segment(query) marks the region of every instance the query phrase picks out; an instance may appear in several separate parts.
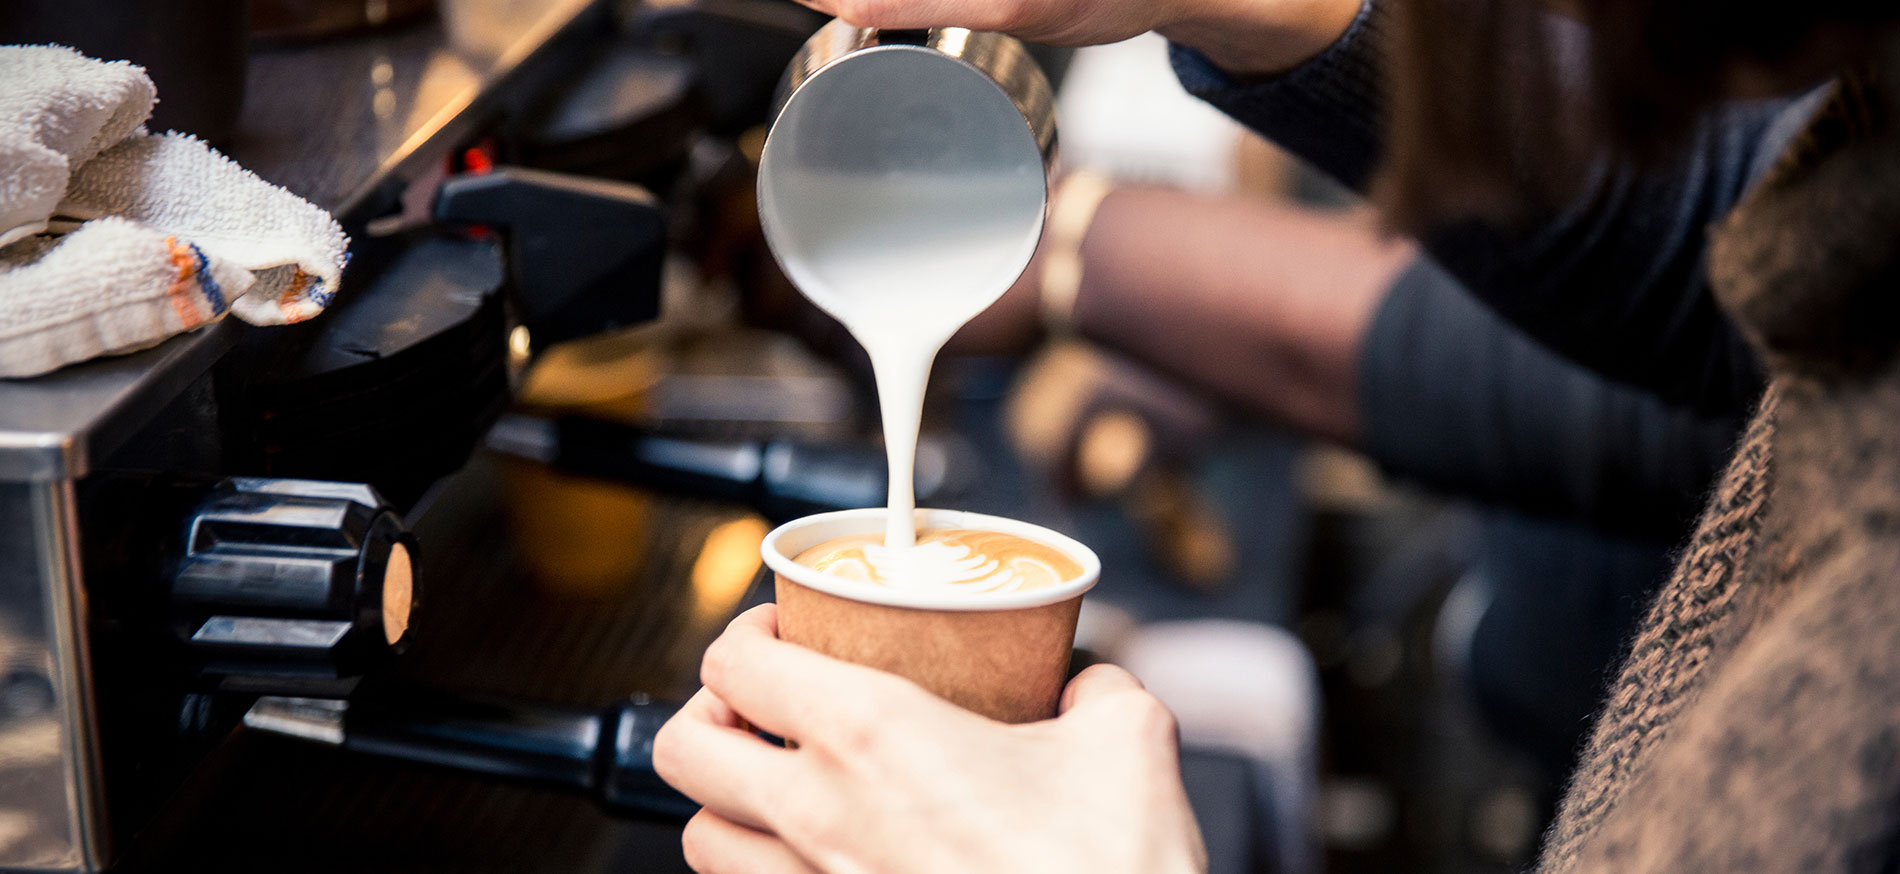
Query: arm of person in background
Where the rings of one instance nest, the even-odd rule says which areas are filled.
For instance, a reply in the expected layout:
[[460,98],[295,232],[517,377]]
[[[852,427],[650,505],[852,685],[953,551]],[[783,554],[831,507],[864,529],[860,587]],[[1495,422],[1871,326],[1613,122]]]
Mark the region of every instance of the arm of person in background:
[[[853,874],[872,871],[937,872],[1037,872],[1041,874],[1196,874],[1207,870],[1205,851],[1180,776],[1175,725],[1168,711],[1127,672],[1108,665],[1089,667],[1068,684],[1056,719],[1019,726],[996,722],[956,707],[899,677],[833,659],[777,639],[776,606],[766,604],[742,614],[708,650],[702,666],[703,689],[655,737],[654,766],[669,783],[705,807],[686,826],[682,840],[688,863],[700,874]],[[794,749],[770,744],[752,732],[755,726],[797,743]]]
[[[1813,109],[1812,98],[1731,104],[1706,120],[1674,165],[1648,170],[1601,160],[1572,203],[1510,229],[1471,223],[1435,232],[1425,240],[1426,249],[1471,292],[1554,351],[1619,381],[1652,391],[1668,402],[1720,415],[1737,415],[1754,402],[1762,385],[1761,369],[1745,343],[1722,315],[1707,288],[1704,265],[1705,227],[1727,212]],[[1390,0],[1368,0],[1348,30],[1324,52],[1277,77],[1254,77],[1186,44],[1174,47],[1175,67],[1185,87],[1357,190],[1365,190],[1382,152],[1383,79]]]
[[[1588,371],[1544,349],[1476,300],[1453,277],[1409,244],[1380,235],[1366,213],[1331,213],[1240,197],[1212,197],[1159,188],[1124,188],[1105,197],[1081,241],[1082,273],[1072,321],[1077,332],[1258,415],[1306,433],[1360,448],[1391,473],[1459,496],[1589,523],[1606,530],[1675,538],[1699,509],[1708,483],[1725,461],[1742,421],[1738,416],[1695,413]],[[952,352],[1026,348],[1037,337],[1040,270],[1032,266],[1018,286],[952,343]]]
[[[1731,106],[1707,121],[1676,166],[1649,171],[1603,161],[1571,205],[1510,230],[1472,224],[1434,234],[1424,242],[1435,258],[1476,295],[1551,349],[1613,379],[1653,391],[1668,402],[1722,415],[1738,414],[1754,402],[1762,385],[1760,369],[1748,347],[1720,313],[1707,289],[1703,268],[1704,227],[1733,207],[1743,190],[1797,126],[1809,108],[1787,100]],[[1103,43],[1154,29],[1176,42],[1176,72],[1192,91],[1353,187],[1364,189],[1382,152],[1383,78],[1389,0],[1171,0],[1149,3],[1060,0],[805,0],[807,4],[861,25],[892,27],[962,26],[1011,32],[1028,39],[1065,44]]]
[[[1339,215],[1246,198],[1201,196],[1163,188],[1120,188],[1106,196],[1081,241],[1082,282],[1071,317],[1078,332],[1272,420],[1303,432],[1349,445],[1359,443],[1358,358],[1369,323],[1385,292],[1416,255],[1411,243],[1379,236],[1369,214]],[[950,351],[976,352],[1026,349],[1039,334],[1041,252],[1036,263],[1003,299],[951,342]]]
[[1743,415],[1701,412],[1669,404],[1643,390],[1612,381],[1546,350],[1475,299],[1447,271],[1423,257],[1407,267],[1388,292],[1366,332],[1359,359],[1360,448],[1388,471],[1446,492],[1533,513],[1582,521],[1602,531],[1675,541],[1701,511],[1710,486],[1729,459],[1746,419]]

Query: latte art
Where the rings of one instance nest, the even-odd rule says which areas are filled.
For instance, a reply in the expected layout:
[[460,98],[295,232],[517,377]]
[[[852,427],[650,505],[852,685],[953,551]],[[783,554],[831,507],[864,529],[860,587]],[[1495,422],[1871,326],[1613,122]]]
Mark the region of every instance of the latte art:
[[880,534],[853,535],[834,539],[800,553],[795,562],[834,577],[896,588],[921,589],[951,589],[973,593],[1001,593],[1053,586],[1079,577],[1083,571],[1076,561],[1055,548],[1015,535],[964,529],[928,529],[918,531],[915,546],[887,548]]

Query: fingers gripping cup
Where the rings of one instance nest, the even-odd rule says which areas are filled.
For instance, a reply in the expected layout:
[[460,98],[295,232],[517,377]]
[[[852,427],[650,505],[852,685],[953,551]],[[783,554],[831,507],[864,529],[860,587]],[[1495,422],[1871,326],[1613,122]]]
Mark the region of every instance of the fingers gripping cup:
[[[760,550],[775,576],[781,638],[831,656],[900,675],[955,704],[1004,722],[1021,723],[1053,717],[1066,676],[1081,598],[1099,579],[1100,562],[1093,552],[1073,539],[1025,522],[959,511],[919,510],[914,514],[921,549],[943,546],[946,561],[959,563],[955,581],[927,575],[907,579],[903,568],[883,567],[884,560],[904,561],[877,549],[886,521],[883,507],[821,514],[789,522],[767,535]],[[868,542],[869,559],[846,558],[843,563],[863,562],[861,567],[811,568],[813,549],[850,552],[856,542]]]

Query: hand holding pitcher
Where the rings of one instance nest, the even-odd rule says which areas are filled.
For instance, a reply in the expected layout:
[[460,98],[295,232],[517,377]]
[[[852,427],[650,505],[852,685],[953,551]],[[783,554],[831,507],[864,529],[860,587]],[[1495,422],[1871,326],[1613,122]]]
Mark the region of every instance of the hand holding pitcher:
[[1218,65],[1239,74],[1264,74],[1287,70],[1326,49],[1347,29],[1362,5],[1355,0],[1105,0],[798,0],[806,5],[863,27],[920,28],[952,26],[1009,33],[1023,39],[1058,45],[1089,45],[1116,42],[1152,30],[1203,52]]

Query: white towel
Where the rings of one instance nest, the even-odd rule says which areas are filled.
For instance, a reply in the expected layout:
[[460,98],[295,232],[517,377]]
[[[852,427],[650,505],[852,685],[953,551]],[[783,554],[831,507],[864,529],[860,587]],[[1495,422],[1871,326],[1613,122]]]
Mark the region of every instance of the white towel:
[[140,67],[97,62],[64,48],[0,46],[0,168],[0,377],[31,376],[96,356],[145,348],[233,312],[248,323],[264,325],[295,323],[318,314],[333,296],[347,255],[348,240],[328,213],[245,170],[194,138],[178,133],[151,135],[139,128],[152,106],[152,86]]
[[0,169],[0,247],[40,232],[65,193],[71,172],[111,145],[130,135],[147,120],[155,101],[155,88],[143,69],[125,62],[104,63],[90,59],[73,50],[54,46],[0,46]]

